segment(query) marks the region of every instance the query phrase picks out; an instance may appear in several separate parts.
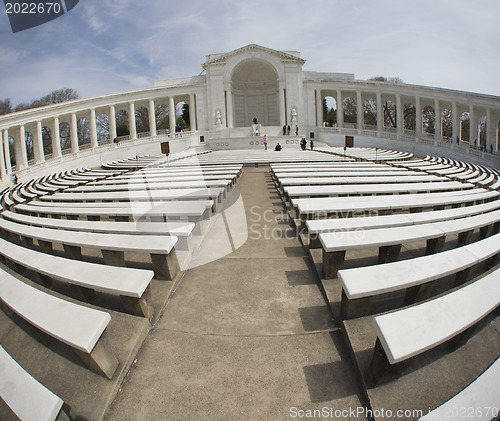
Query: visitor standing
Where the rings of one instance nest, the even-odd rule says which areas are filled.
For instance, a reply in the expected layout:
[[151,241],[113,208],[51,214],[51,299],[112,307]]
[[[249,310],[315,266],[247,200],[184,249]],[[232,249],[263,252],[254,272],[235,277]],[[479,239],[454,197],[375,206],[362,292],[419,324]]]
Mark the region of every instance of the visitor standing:
[[286,125],[283,125],[283,135],[286,135]]
[[310,141],[310,149],[313,150],[314,143],[312,138]]
[[264,145],[266,151],[267,149],[268,143],[268,139],[266,133],[263,138],[263,141]]
[[288,125],[287,128],[287,133],[285,134],[289,135],[290,133],[290,125]]
[[296,126],[295,134],[297,137],[299,133],[299,129],[297,124]]
[[306,150],[307,142],[305,138],[303,137],[300,142],[301,148],[302,150]]

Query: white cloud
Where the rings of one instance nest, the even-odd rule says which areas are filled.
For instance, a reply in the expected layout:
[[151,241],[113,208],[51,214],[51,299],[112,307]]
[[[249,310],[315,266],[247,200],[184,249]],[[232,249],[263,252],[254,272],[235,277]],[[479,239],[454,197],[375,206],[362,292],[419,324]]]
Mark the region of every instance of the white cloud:
[[175,2],[116,0],[85,0],[64,17],[31,30],[5,36],[0,51],[2,62],[0,77],[2,81],[2,97],[11,97],[14,103],[31,99],[63,86],[75,88],[84,96],[102,94],[151,86],[155,80],[192,76],[200,73],[207,54],[226,52],[253,43],[280,50],[299,50],[306,61],[305,70],[355,73],[359,79],[377,75],[398,76],[406,82],[488,93],[500,95],[500,81],[496,74],[500,65],[498,50],[500,3],[496,0],[483,0],[474,3],[467,0],[403,0],[396,2],[389,0],[358,1],[336,0],[310,0],[306,3],[281,0],[250,0],[239,2],[226,0]]

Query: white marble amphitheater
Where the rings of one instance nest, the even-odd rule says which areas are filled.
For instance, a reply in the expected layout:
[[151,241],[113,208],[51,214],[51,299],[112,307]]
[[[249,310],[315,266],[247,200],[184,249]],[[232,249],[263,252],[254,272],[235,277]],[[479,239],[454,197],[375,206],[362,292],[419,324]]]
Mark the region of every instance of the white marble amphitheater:
[[208,55],[198,76],[156,82],[151,88],[77,100],[0,116],[0,420],[319,420],[487,420],[500,419],[500,332],[500,97],[389,81],[355,79],[354,74],[303,71],[305,61],[296,51],[279,51],[253,44],[225,53]]

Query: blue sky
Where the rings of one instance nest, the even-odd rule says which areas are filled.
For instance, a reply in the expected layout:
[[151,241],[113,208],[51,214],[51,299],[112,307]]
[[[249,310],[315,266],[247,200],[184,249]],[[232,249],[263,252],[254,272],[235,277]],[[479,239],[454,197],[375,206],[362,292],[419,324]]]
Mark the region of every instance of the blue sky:
[[275,49],[300,51],[306,62],[303,70],[354,73],[357,79],[366,79],[376,75],[397,76],[409,83],[500,95],[500,1],[496,0],[355,0],[311,0],[305,1],[259,0],[185,0],[181,2],[154,0],[80,0],[79,4],[67,14],[43,25],[12,34],[6,13],[0,14],[0,99],[10,98],[13,104],[30,101],[62,87],[69,87],[77,90],[82,98],[154,86],[154,81],[200,74],[206,55],[229,51],[253,43]]

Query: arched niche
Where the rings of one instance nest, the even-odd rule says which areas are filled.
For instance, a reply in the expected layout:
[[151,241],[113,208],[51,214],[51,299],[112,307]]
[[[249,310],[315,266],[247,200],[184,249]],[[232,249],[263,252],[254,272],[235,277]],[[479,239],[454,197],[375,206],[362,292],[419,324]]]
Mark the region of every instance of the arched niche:
[[231,76],[231,82],[233,99],[234,115],[234,123],[235,127],[241,127],[250,126],[256,117],[260,124],[268,126],[279,126],[279,109],[278,92],[279,88],[278,81],[278,75],[274,67],[269,63],[263,60],[255,59],[249,59],[241,62],[234,69]]

